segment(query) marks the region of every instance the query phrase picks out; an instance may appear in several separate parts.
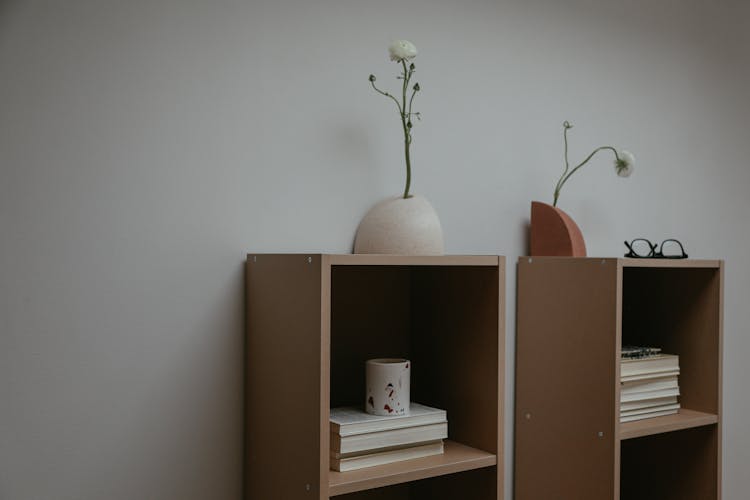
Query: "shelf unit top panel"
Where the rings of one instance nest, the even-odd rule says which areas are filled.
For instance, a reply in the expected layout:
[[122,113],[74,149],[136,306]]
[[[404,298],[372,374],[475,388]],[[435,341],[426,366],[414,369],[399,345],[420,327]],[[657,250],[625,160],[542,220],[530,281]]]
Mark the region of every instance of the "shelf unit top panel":
[[421,256],[399,255],[370,254],[262,254],[250,253],[247,259],[258,258],[265,256],[314,257],[321,258],[333,266],[491,266],[498,267],[504,262],[505,257],[494,255],[447,255]]
[[715,259],[652,259],[624,258],[602,257],[563,257],[521,256],[518,260],[519,263],[528,264],[533,264],[533,262],[566,262],[570,263],[575,262],[616,262],[623,267],[630,268],[712,268],[719,269],[724,261]]
[[625,267],[638,268],[721,268],[722,260],[688,259],[653,259],[621,258],[617,260]]
[[458,255],[424,256],[381,255],[373,254],[340,254],[327,256],[331,265],[395,265],[418,266],[498,266],[501,261],[501,257],[494,255]]

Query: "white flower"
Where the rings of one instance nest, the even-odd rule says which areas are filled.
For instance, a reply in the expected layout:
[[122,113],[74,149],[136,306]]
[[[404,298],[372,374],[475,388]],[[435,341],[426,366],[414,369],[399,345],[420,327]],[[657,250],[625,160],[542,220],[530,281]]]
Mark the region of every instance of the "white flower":
[[629,152],[624,150],[618,151],[619,160],[615,159],[614,163],[616,172],[618,176],[623,177],[628,177],[632,174],[634,167],[635,159],[633,154]]
[[412,43],[406,40],[396,40],[391,43],[389,47],[390,59],[393,61],[400,62],[403,60],[409,60],[414,58],[417,54],[417,49]]

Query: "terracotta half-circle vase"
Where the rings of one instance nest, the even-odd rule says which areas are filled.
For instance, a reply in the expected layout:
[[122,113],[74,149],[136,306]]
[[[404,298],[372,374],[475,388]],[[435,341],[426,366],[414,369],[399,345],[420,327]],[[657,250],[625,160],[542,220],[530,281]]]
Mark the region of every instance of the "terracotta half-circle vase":
[[573,219],[561,209],[542,202],[532,201],[531,208],[530,256],[555,256],[586,257],[585,243],[580,229]]
[[444,254],[443,232],[437,213],[427,199],[418,195],[413,195],[408,198],[399,196],[387,198],[374,206],[363,218],[359,225],[354,244],[354,253],[363,254],[433,255],[440,255]]

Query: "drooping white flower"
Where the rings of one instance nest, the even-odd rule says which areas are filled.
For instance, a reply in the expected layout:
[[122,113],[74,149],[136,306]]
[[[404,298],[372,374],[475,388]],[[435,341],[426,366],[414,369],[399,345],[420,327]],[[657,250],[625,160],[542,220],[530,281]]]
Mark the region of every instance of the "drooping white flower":
[[390,44],[389,49],[390,59],[393,61],[400,62],[403,60],[412,60],[417,54],[417,49],[412,43],[406,40],[395,40]]
[[615,159],[614,163],[616,172],[618,176],[623,177],[628,177],[632,174],[634,167],[635,159],[633,154],[625,150],[618,151],[619,160]]

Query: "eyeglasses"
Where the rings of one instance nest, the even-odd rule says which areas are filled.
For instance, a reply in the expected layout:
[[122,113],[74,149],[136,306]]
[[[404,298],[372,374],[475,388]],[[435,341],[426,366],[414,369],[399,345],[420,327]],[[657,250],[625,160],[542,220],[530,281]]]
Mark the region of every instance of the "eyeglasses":
[[629,244],[626,240],[624,243],[629,252],[623,256],[631,258],[652,258],[675,259],[684,259],[689,257],[685,252],[683,246],[677,239],[668,239],[663,241],[660,245],[654,244],[644,238],[638,238],[633,240]]

